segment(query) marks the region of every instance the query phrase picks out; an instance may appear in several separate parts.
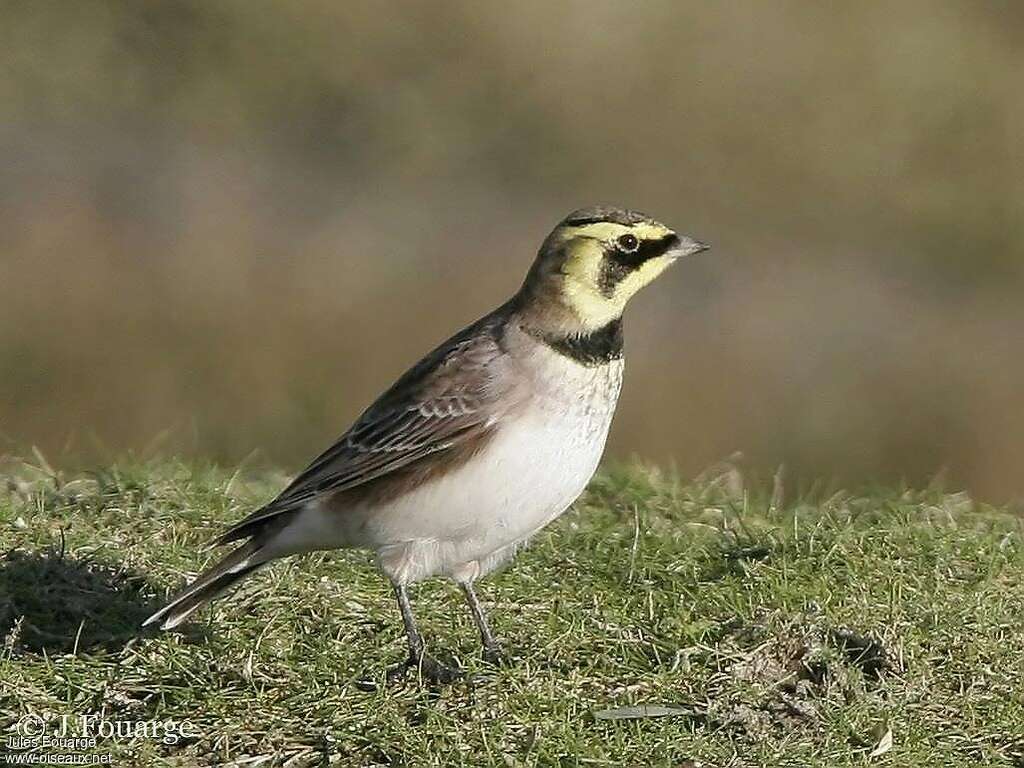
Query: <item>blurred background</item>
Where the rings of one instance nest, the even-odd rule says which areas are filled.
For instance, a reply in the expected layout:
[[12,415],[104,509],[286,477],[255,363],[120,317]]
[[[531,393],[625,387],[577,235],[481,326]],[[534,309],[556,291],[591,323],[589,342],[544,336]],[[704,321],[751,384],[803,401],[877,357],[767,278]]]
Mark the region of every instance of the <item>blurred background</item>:
[[380,390],[432,346],[515,291],[543,237],[570,209],[599,202],[635,207],[714,245],[713,250],[679,265],[631,305],[626,326],[629,367],[610,454],[674,464],[685,477],[736,451],[767,474],[784,461],[791,476],[859,483],[927,482],[938,473],[991,500],[1024,497],[1024,4],[1010,2],[774,3],[475,2],[451,0],[429,3],[83,0],[73,3],[5,0],[0,15],[0,454],[21,455],[37,445],[54,465],[77,466],[155,452],[297,467],[341,432]]

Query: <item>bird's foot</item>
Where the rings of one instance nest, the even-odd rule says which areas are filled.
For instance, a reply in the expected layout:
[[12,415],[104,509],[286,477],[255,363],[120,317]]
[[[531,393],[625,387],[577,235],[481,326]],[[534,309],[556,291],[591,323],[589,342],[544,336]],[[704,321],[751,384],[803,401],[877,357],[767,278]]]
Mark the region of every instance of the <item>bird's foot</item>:
[[410,656],[404,663],[391,668],[387,673],[387,682],[392,683],[404,679],[410,671],[415,672],[425,681],[439,685],[448,685],[462,678],[464,673],[456,667],[442,662],[425,653],[418,656]]
[[424,655],[419,659],[418,666],[419,671],[423,678],[431,682],[442,685],[450,684],[461,678],[463,675],[462,671],[455,667],[437,660],[432,657]]
[[484,662],[494,666],[506,666],[509,662],[509,657],[503,652],[499,646],[494,645],[492,646],[485,646],[482,652],[481,656]]

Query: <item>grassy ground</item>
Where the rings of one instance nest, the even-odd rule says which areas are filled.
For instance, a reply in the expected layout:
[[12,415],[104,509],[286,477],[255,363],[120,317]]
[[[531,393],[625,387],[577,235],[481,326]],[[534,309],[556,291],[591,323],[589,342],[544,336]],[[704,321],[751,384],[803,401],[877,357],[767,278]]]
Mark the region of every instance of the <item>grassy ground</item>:
[[936,491],[855,495],[814,493],[785,504],[742,492],[742,478],[729,467],[687,486],[648,470],[622,469],[600,477],[576,508],[538,537],[514,565],[482,586],[495,628],[512,650],[512,665],[496,669],[479,660],[474,630],[453,586],[434,582],[419,587],[413,598],[428,641],[467,668],[469,680],[437,690],[414,679],[385,685],[385,669],[405,655],[401,625],[388,589],[361,552],[318,555],[270,568],[177,633],[136,633],[140,619],[211,556],[198,546],[280,484],[278,477],[249,478],[169,464],[104,471],[88,477],[62,478],[18,467],[0,496],[0,735],[5,736],[27,716],[102,715],[107,721],[188,720],[192,727],[176,745],[142,735],[100,739],[95,753],[111,753],[114,765],[705,766],[1024,766],[1024,526],[1019,516]]

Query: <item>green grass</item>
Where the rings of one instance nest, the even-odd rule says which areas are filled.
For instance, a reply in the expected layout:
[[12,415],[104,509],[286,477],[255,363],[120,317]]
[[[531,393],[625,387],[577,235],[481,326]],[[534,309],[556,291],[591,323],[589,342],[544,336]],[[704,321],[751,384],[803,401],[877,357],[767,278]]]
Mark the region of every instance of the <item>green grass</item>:
[[198,734],[171,746],[146,737],[103,739],[95,751],[112,754],[114,765],[705,766],[1023,766],[1024,757],[1024,524],[1019,516],[938,491],[805,496],[784,505],[745,491],[734,469],[684,485],[645,468],[620,469],[598,478],[575,509],[542,533],[511,567],[481,585],[495,628],[514,657],[507,667],[493,668],[479,660],[477,638],[455,587],[435,581],[416,588],[413,601],[430,646],[459,660],[471,679],[439,690],[414,679],[385,685],[385,669],[405,656],[404,636],[390,592],[363,552],[315,555],[270,567],[177,633],[137,632],[138,621],[212,556],[199,546],[279,486],[282,477],[245,477],[165,463],[108,470],[71,479],[21,466],[11,471],[8,492],[0,488],[0,737],[26,715],[101,714],[108,720],[190,720]]

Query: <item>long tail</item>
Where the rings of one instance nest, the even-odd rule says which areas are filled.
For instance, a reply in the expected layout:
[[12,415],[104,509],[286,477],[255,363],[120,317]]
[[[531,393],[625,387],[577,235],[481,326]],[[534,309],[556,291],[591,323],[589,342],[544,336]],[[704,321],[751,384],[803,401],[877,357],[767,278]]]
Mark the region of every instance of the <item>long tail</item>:
[[270,560],[263,551],[266,541],[264,537],[258,537],[239,547],[203,573],[164,607],[148,618],[142,625],[146,626],[159,622],[161,629],[170,629],[180,624],[196,609],[225,591],[234,584]]

